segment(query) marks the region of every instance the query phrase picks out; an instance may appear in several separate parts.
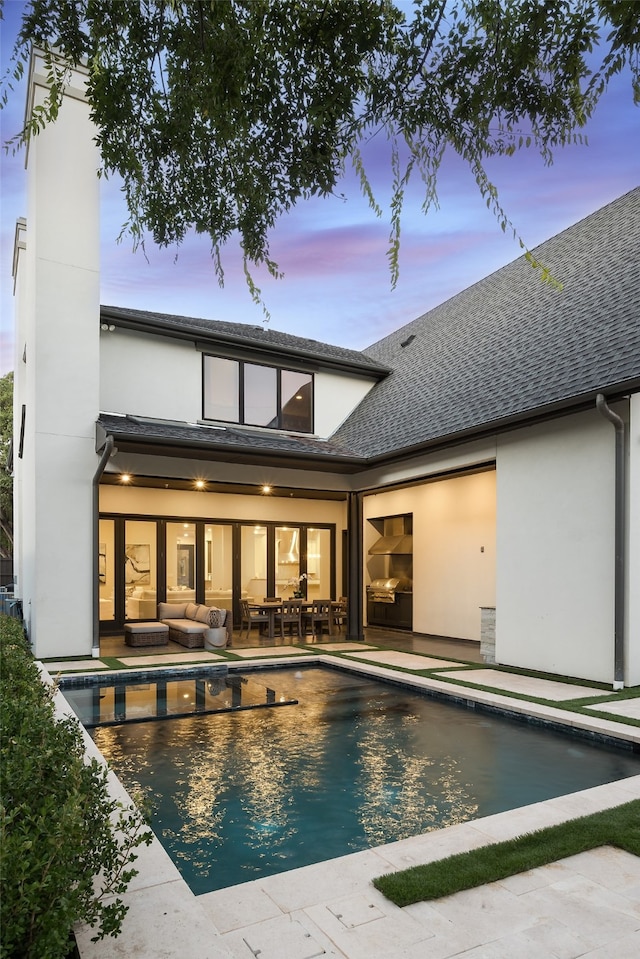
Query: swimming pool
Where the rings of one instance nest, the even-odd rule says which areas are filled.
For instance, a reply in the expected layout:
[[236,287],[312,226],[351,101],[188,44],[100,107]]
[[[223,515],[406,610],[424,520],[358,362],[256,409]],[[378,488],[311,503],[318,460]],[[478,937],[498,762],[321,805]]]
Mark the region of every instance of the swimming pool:
[[414,691],[333,669],[299,666],[268,670],[268,685],[298,704],[285,709],[230,712],[166,721],[95,728],[91,735],[130,793],[140,789],[153,805],[152,826],[195,894],[200,894],[457,823],[640,773],[640,758],[629,751],[610,748],[420,695]]

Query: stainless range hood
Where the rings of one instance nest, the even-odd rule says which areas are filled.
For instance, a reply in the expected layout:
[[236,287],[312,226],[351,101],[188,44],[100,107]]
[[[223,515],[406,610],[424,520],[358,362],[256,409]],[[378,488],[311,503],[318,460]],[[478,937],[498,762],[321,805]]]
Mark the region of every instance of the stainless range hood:
[[413,542],[410,530],[410,522],[408,517],[402,516],[386,517],[383,523],[382,536],[369,549],[369,555],[411,555],[413,551]]
[[399,536],[382,536],[369,550],[370,555],[412,554],[413,551],[412,534],[403,534]]

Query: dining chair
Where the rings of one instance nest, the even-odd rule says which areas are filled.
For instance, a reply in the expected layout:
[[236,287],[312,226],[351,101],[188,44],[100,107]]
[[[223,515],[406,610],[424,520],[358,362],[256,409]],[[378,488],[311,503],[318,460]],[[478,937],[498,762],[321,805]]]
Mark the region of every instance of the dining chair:
[[325,624],[327,633],[331,634],[331,600],[314,600],[310,608],[303,613],[303,624],[305,628],[310,627],[312,637],[315,638],[317,633],[322,634]]
[[284,627],[288,625],[288,631],[291,636],[295,625],[297,637],[302,638],[302,600],[296,599],[291,600],[285,600],[282,605],[282,612],[275,613],[275,625],[280,627],[280,633],[282,638],[284,638]]
[[332,626],[335,625],[339,631],[344,627],[346,630],[347,622],[347,596],[339,597],[337,603],[332,605]]
[[241,623],[240,628],[239,638],[241,638],[246,624],[247,634],[248,638],[250,634],[252,625],[257,623],[260,629],[268,626],[269,618],[268,612],[259,610],[251,610],[248,600],[240,600]]

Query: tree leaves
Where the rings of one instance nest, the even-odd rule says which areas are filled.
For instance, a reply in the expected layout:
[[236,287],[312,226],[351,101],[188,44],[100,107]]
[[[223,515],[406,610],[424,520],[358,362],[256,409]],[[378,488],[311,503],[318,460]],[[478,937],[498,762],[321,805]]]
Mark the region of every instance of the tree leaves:
[[160,246],[179,245],[191,229],[210,237],[214,267],[222,283],[222,249],[232,235],[240,238],[251,295],[260,298],[248,266],[263,264],[274,277],[279,272],[269,253],[269,235],[279,217],[302,199],[333,194],[350,156],[367,201],[378,216],[381,210],[364,165],[362,147],[373,136],[384,136],[391,145],[393,187],[390,203],[389,260],[393,284],[398,276],[402,212],[409,180],[418,174],[424,186],[423,211],[437,203],[437,173],[446,148],[452,149],[468,163],[481,193],[503,229],[513,228],[484,169],[487,159],[533,147],[551,164],[554,149],[577,140],[611,77],[629,64],[638,94],[640,35],[635,5],[621,0],[456,0],[416,0],[411,8],[386,0],[121,0],[35,0],[26,12],[1,99],[20,76],[32,42],[46,51],[51,94],[9,146],[25,142],[56,116],[67,75],[53,48],[67,61],[89,65],[88,93],[105,175],[120,174],[130,216],[125,228],[137,245],[149,236]]

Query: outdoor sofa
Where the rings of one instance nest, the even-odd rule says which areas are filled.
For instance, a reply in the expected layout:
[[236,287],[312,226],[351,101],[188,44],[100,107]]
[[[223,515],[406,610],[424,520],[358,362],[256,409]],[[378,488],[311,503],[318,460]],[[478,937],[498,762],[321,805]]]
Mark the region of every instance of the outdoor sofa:
[[186,603],[158,603],[158,620],[169,628],[169,639],[187,648],[220,648],[231,644],[233,626],[231,610],[188,602]]

